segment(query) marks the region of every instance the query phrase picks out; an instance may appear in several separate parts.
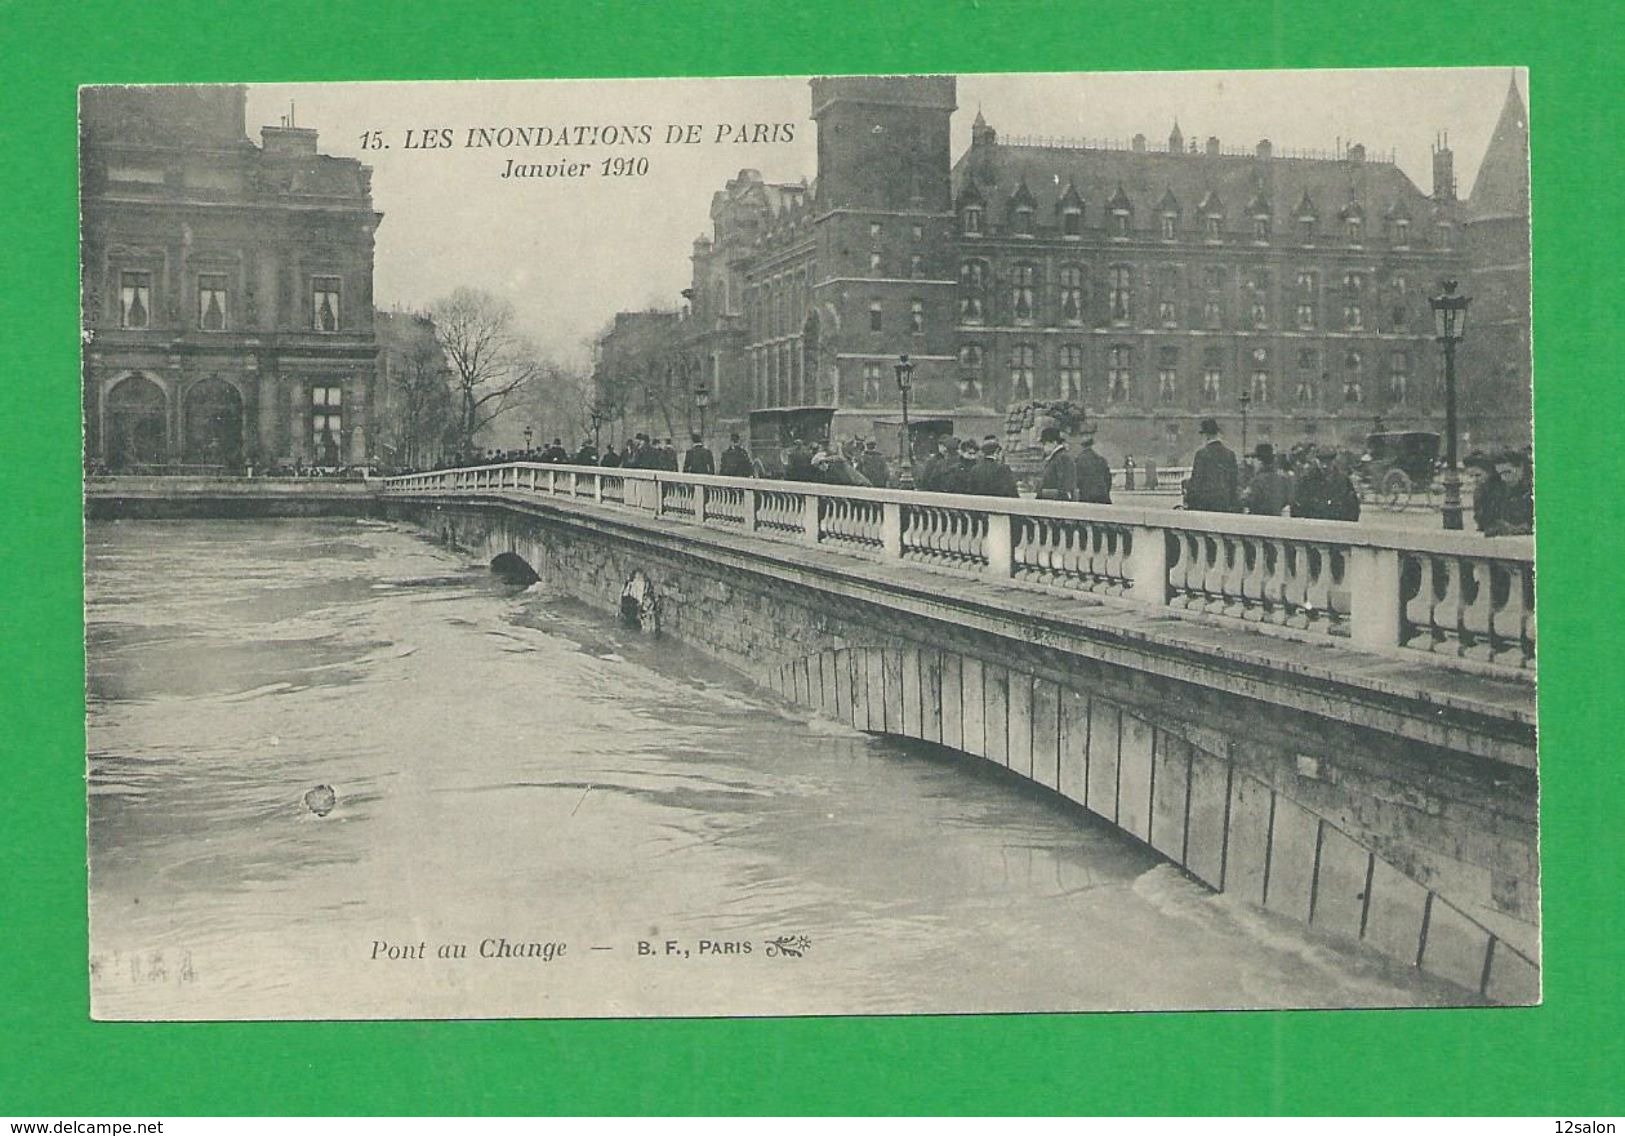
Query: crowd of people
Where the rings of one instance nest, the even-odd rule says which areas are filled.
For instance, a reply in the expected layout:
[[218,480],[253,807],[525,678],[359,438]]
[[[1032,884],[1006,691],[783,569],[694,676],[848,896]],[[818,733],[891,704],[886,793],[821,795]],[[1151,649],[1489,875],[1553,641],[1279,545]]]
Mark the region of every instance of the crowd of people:
[[[612,442],[600,450],[588,440],[571,453],[557,437],[546,446],[521,450],[489,450],[449,456],[434,468],[452,468],[517,461],[598,466],[741,477],[779,477],[785,480],[845,486],[895,487],[893,470],[874,439],[851,438],[838,442],[792,438],[771,469],[749,452],[738,433],[730,433],[728,446],[717,456],[695,432],[688,448],[680,453],[672,439],[637,433],[618,451]],[[1265,441],[1240,458],[1225,444],[1218,422],[1210,417],[1200,424],[1202,439],[1183,487],[1183,507],[1189,510],[1349,521],[1359,521],[1362,506],[1347,454],[1332,447],[1303,444],[1282,455]],[[980,440],[944,435],[936,440],[935,451],[916,471],[915,488],[933,492],[1015,498],[1022,492],[997,436],[989,434]],[[1477,529],[1488,536],[1533,532],[1533,504],[1528,452],[1508,451],[1496,454],[1473,453],[1463,463],[1473,477],[1473,515]],[[1114,472],[1094,447],[1094,431],[1086,427],[1077,436],[1075,450],[1056,425],[1041,430],[1043,463],[1036,482],[1039,500],[1111,504]]]

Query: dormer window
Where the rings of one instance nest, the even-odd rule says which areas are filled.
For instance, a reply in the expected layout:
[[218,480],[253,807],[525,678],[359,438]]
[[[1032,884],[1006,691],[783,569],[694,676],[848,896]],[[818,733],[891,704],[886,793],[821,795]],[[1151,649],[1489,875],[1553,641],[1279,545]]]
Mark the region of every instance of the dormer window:
[[1204,235],[1207,240],[1214,241],[1220,239],[1222,218],[1215,214],[1210,214],[1204,217]]
[[1129,233],[1130,214],[1126,211],[1113,211],[1113,235],[1119,237],[1127,237]]
[[967,235],[980,235],[983,231],[983,209],[979,206],[969,206],[964,209],[962,215],[962,232]]
[[1405,218],[1396,218],[1393,223],[1393,243],[1397,248],[1409,247],[1409,233],[1410,221]]
[[1071,237],[1077,237],[1082,235],[1083,225],[1083,214],[1081,209],[1069,208],[1062,213],[1062,231],[1064,236]]
[[1164,213],[1160,219],[1160,238],[1167,241],[1175,240],[1177,236],[1177,228],[1178,216],[1174,213]]
[[1268,240],[1270,236],[1270,219],[1268,215],[1254,215],[1253,220],[1253,236],[1256,241],[1263,242]]
[[1032,235],[1034,223],[1033,221],[1034,211],[1030,205],[1020,205],[1014,211],[1014,232],[1021,235]]
[[1351,216],[1346,219],[1346,236],[1351,243],[1357,244],[1361,242],[1363,231],[1363,219],[1357,216]]
[[1298,231],[1300,242],[1306,245],[1314,243],[1316,219],[1312,216],[1301,216],[1297,219],[1298,225]]

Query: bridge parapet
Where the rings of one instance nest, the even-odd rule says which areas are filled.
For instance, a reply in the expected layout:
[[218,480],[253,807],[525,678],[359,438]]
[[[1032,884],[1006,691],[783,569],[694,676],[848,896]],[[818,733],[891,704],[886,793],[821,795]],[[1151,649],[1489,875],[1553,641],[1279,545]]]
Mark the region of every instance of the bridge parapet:
[[1101,595],[1206,620],[1238,621],[1268,633],[1414,657],[1426,653],[1447,667],[1533,676],[1536,668],[1534,539],[1392,529],[1327,521],[958,495],[551,464],[511,463],[404,475],[384,480],[386,495],[460,495],[517,491],[589,501],[760,538],[799,542],[871,560],[890,561],[1040,587]]

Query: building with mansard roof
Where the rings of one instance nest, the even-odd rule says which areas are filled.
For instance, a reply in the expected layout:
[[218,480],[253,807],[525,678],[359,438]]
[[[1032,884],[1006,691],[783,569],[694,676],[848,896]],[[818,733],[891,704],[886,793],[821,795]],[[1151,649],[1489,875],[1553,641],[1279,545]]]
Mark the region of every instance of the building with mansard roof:
[[813,184],[773,185],[747,169],[712,198],[712,232],[695,243],[685,345],[724,419],[772,405],[834,404],[838,432],[868,434],[900,408],[892,365],[910,355],[915,413],[951,418],[961,434],[1001,430],[1009,406],[1062,399],[1088,408],[1108,457],[1182,463],[1197,444],[1201,419],[1217,417],[1232,437],[1284,447],[1303,441],[1359,446],[1371,429],[1443,429],[1443,389],[1428,297],[1447,276],[1479,290],[1460,369],[1462,427],[1470,445],[1519,445],[1529,438],[1527,130],[1515,86],[1469,201],[1459,199],[1447,140],[1434,146],[1432,185],[1424,192],[1386,155],[1354,143],[1331,153],[1284,152],[1265,140],[1239,147],[1185,139],[1176,122],[1165,143],[1003,138],[978,110],[969,149],[950,163],[949,124],[956,105],[953,76],[818,78],[810,83],[819,163]]
[[354,160],[320,154],[317,131],[288,123],[262,128],[258,145],[247,136],[245,87],[86,88],[81,101],[81,247],[84,325],[83,398],[87,463],[114,468],[239,467],[280,463],[339,465],[369,461],[368,415],[377,369],[372,296],[374,235],[382,216],[372,208],[369,168]]

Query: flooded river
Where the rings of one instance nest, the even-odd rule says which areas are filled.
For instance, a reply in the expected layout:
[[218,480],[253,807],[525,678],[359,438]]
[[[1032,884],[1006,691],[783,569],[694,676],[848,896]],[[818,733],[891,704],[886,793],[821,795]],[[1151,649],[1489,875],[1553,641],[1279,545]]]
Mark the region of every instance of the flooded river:
[[1454,998],[1442,985],[1206,890],[1138,844],[1065,802],[978,761],[916,743],[873,738],[808,717],[678,643],[648,639],[537,584],[522,590],[410,529],[362,520],[92,522],[87,533],[89,769],[93,1011],[102,1018],[573,1016],[962,1012],[1441,1004]]

